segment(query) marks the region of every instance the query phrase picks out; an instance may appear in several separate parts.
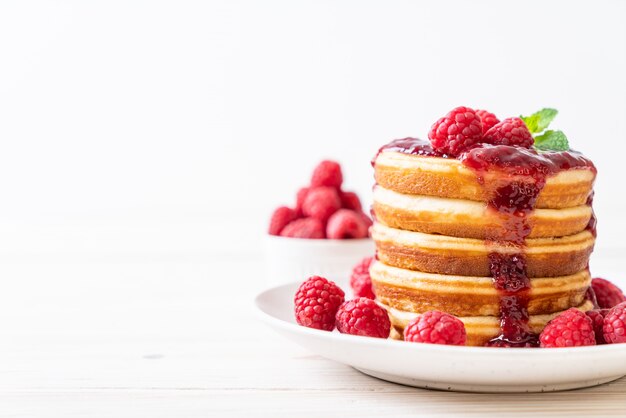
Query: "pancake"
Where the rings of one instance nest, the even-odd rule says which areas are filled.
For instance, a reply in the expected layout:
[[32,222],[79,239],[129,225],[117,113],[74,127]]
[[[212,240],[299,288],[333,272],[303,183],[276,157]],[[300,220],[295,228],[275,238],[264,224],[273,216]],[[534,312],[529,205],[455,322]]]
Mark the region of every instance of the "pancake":
[[[512,177],[497,170],[491,170],[481,174],[481,179],[475,172],[456,159],[408,154],[384,150],[375,158],[375,177],[377,184],[387,189],[400,193],[487,202],[493,198],[496,189],[505,184],[514,181],[528,182],[528,178],[523,176]],[[545,185],[539,194],[535,208],[540,209],[559,209],[579,206],[585,204],[591,192],[595,178],[595,171],[586,167],[560,171],[547,177]]]
[[[422,233],[390,228],[376,221],[370,232],[376,244],[378,259],[389,266],[429,273],[466,276],[490,276],[489,253],[514,254],[520,251],[519,247],[470,238],[464,238]],[[550,277],[571,275],[586,268],[595,242],[593,234],[586,230],[576,234],[562,237],[536,238],[526,240],[524,251],[527,263],[526,268],[529,277]]]
[[[426,233],[468,238],[485,239],[509,234],[508,218],[494,210],[490,210],[487,203],[483,202],[422,195],[411,195],[398,193],[377,185],[374,190],[374,200],[373,209],[377,220],[383,224],[393,228]],[[592,208],[587,204],[560,209],[537,209],[531,212],[526,221],[531,231],[525,238],[538,238],[557,237],[577,234],[586,228],[592,215]]]
[[[501,294],[494,286],[492,277],[455,276],[420,272],[393,267],[377,261],[370,268],[370,272],[373,288],[377,301],[387,306],[404,311],[420,313],[430,310],[440,310],[456,316],[498,316],[500,311],[500,300]],[[547,278],[530,278],[530,289],[527,294],[527,308],[530,315],[548,314],[564,310],[583,303],[587,289],[592,281],[588,270],[584,269],[572,275]]]
[[464,322],[468,337],[467,345],[483,345],[496,337],[511,346],[537,345],[541,330],[555,315],[572,307],[587,311],[594,305],[586,298],[591,280],[587,264],[595,242],[595,218],[591,207],[596,170],[592,162],[577,151],[542,151],[534,148],[480,143],[454,156],[443,154],[429,143],[415,138],[403,138],[391,142],[381,148],[374,161],[375,179],[373,211],[376,221],[371,231],[377,248],[377,261],[370,266],[370,275],[377,302],[389,312],[396,338],[401,338],[406,323],[421,313],[432,310],[447,312]]
[[[466,346],[482,346],[500,334],[500,319],[496,316],[469,316],[458,318],[464,323],[467,336]],[[387,309],[392,325],[392,330],[391,337],[395,339],[403,339],[403,332],[408,322],[417,316],[417,313],[404,311],[380,304],[383,308]],[[549,321],[560,313],[560,311],[549,314],[537,315],[531,315],[528,322],[529,327],[532,332],[536,334],[540,333]],[[589,300],[584,300],[577,308],[584,312],[593,309],[593,305]]]

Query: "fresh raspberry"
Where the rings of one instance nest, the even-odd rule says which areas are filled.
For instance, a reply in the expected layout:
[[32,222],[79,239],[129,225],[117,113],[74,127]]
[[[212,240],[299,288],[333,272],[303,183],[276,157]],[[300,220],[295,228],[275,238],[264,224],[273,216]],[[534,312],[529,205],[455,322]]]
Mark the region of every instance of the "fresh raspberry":
[[327,239],[353,239],[366,238],[368,235],[368,228],[360,213],[347,209],[340,209],[332,215],[328,221],[326,232]]
[[301,284],[296,293],[294,299],[296,321],[300,325],[311,328],[329,331],[333,330],[335,326],[335,316],[339,307],[344,301],[344,292],[333,282],[318,276],[312,276]]
[[450,345],[465,345],[466,341],[466,331],[463,323],[457,318],[447,313],[435,310],[428,311],[418,316],[409,322],[404,331],[404,341]]
[[482,132],[485,133],[492,127],[501,121],[492,113],[488,111],[484,110],[476,110],[476,114],[480,117],[482,124],[483,128]]
[[303,216],[303,211],[302,207],[305,199],[310,189],[309,187],[303,187],[298,190],[296,197],[296,205],[295,210],[298,215],[299,216]]
[[329,187],[319,187],[310,189],[305,198],[302,207],[304,215],[318,219],[323,223],[327,222],[331,215],[341,208],[341,202],[336,189]]
[[340,192],[340,197],[342,204],[342,208],[353,210],[357,212],[362,212],[362,206],[359,198],[357,194],[353,192],[345,192]]
[[374,257],[365,257],[353,268],[350,280],[350,285],[354,293],[355,297],[365,297],[371,299],[375,299],[372,287],[372,283],[369,271],[369,269],[374,260]]
[[619,343],[626,343],[626,302],[622,302],[609,310],[604,319],[603,332],[604,338],[608,344]]
[[461,106],[454,109],[445,116],[433,124],[428,136],[434,149],[439,152],[451,155],[456,156],[468,148],[482,140],[482,122],[473,109]]
[[607,309],[603,309],[601,310],[595,310],[587,311],[586,314],[592,321],[596,343],[598,345],[606,344],[603,333],[603,329],[604,319],[609,310]]
[[336,162],[328,160],[324,160],[317,165],[313,172],[311,180],[311,187],[331,187],[339,189],[342,183],[343,179],[341,168],[341,166]]
[[317,239],[321,239],[325,238],[324,225],[320,220],[312,218],[301,218],[293,221],[283,228],[279,236],[295,238]]
[[360,212],[360,215],[368,229],[373,225],[373,221],[372,220],[368,215],[363,212]]
[[341,333],[379,338],[388,338],[390,334],[391,324],[387,312],[374,301],[364,297],[360,297],[343,303],[338,310],[335,318],[337,328]]
[[533,146],[534,142],[532,135],[523,121],[523,120],[518,117],[513,117],[504,119],[485,132],[484,138],[484,142],[496,145],[501,145],[518,146],[526,148],[530,148]]
[[622,302],[626,301],[626,298],[620,289],[612,283],[607,280],[600,278],[594,278],[591,285],[595,293],[599,308],[609,309],[617,305]]
[[549,348],[558,347],[591,346],[596,344],[592,319],[576,308],[571,308],[558,315],[549,322],[540,334],[540,346]]
[[296,212],[292,209],[284,206],[281,206],[274,211],[271,217],[269,229],[269,235],[279,235],[285,226],[297,218]]

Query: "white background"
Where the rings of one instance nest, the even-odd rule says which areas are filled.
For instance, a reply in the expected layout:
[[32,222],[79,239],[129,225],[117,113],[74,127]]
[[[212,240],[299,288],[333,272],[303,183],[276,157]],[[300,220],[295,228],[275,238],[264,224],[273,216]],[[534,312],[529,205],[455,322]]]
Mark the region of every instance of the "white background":
[[[223,417],[232,405],[248,405],[250,414],[302,397],[312,411],[348,398],[347,405],[447,412],[450,399],[457,399],[456,411],[516,410],[517,398],[452,398],[384,385],[292,346],[250,323],[250,300],[262,282],[261,240],[272,208],[293,201],[296,190],[307,182],[312,168],[322,157],[335,158],[343,164],[347,187],[358,191],[368,205],[373,180],[370,160],[380,145],[400,136],[425,136],[433,121],[458,104],[491,110],[503,118],[549,106],[561,111],[554,125],[566,132],[573,147],[590,156],[597,165],[596,210],[599,220],[599,239],[592,264],[593,272],[625,284],[621,257],[626,249],[624,182],[626,142],[626,1],[402,1],[331,1],[51,1],[0,2],[0,359],[0,416],[10,404],[12,416],[62,415],[121,416],[133,411],[142,416],[181,416],[180,409],[205,415],[218,405]],[[556,411],[558,398],[523,398],[538,411],[547,406]],[[318,388],[331,386],[338,391],[330,398]],[[623,389],[608,387],[623,403]],[[607,405],[607,398],[598,399],[594,411]]]
[[235,251],[241,240],[256,242],[274,205],[292,202],[296,189],[307,182],[311,168],[324,156],[343,162],[347,187],[357,189],[367,202],[372,182],[370,160],[379,146],[397,137],[426,135],[431,123],[457,104],[489,109],[502,117],[530,112],[548,105],[561,111],[554,125],[568,133],[572,146],[588,154],[599,168],[595,202],[601,227],[598,248],[626,247],[623,194],[626,99],[626,3],[618,1],[430,2],[401,1],[389,2],[340,1],[194,2],[82,2],[4,2],[0,8],[0,164],[0,248],[5,252],[40,251]]

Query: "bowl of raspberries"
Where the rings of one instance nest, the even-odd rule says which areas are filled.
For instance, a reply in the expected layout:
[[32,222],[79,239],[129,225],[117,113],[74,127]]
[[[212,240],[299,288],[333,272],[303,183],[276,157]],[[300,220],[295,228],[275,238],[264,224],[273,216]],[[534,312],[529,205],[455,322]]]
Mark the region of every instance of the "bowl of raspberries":
[[354,264],[365,256],[374,254],[374,245],[369,236],[369,231],[372,221],[365,212],[357,193],[343,189],[343,173],[339,163],[329,160],[324,160],[317,165],[313,171],[309,184],[299,189],[292,206],[281,206],[275,209],[270,218],[265,247],[268,283],[276,284],[289,282],[303,275],[321,275],[332,279],[349,276]]

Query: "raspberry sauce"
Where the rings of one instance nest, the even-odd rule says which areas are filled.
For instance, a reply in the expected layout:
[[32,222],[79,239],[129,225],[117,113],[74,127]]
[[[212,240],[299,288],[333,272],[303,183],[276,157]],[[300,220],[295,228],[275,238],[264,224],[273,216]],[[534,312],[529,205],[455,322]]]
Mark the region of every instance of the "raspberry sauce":
[[416,138],[409,137],[397,139],[381,147],[373,160],[382,152],[387,151],[397,152],[406,154],[437,157],[451,159],[459,159],[467,166],[477,171],[485,171],[494,168],[504,171],[512,175],[527,175],[534,178],[542,176],[546,177],[564,170],[573,169],[591,169],[595,174],[596,170],[592,162],[577,151],[553,151],[539,152],[533,149],[499,145],[479,144],[457,157],[440,153],[432,148],[430,142]]
[[538,196],[545,185],[547,177],[560,171],[575,168],[595,169],[589,160],[574,152],[551,152],[539,153],[535,150],[517,147],[482,145],[463,154],[460,159],[465,166],[476,172],[480,183],[484,183],[484,173],[494,170],[504,173],[507,179],[504,184],[498,188],[488,203],[488,210],[496,212],[505,226],[503,234],[496,236],[488,236],[486,240],[488,246],[494,244],[515,248],[515,254],[504,254],[496,252],[489,253],[490,269],[495,288],[500,292],[500,306],[501,334],[486,344],[490,346],[519,347],[538,347],[538,336],[530,331],[529,323],[528,303],[531,286],[526,267],[525,241],[531,230],[528,220],[535,207]]
[[[537,199],[546,182],[547,177],[563,170],[582,169],[596,170],[592,162],[576,151],[558,151],[539,152],[533,149],[500,145],[479,144],[456,157],[465,166],[475,172],[481,185],[485,185],[485,173],[492,171],[501,172],[505,180],[495,191],[491,199],[487,202],[488,210],[496,213],[503,223],[503,233],[496,236],[487,236],[486,245],[512,248],[516,251],[506,254],[495,252],[489,253],[489,263],[494,286],[500,294],[500,308],[501,334],[487,343],[488,346],[505,347],[538,347],[538,336],[530,331],[529,323],[528,303],[531,286],[526,267],[525,242],[532,229],[527,220],[534,210]],[[450,158],[456,158],[436,152],[428,142],[414,138],[404,138],[392,142],[382,147],[379,152],[392,151],[416,155]],[[593,215],[587,228],[595,235],[595,219]],[[592,205],[593,194],[586,203]]]
[[[496,236],[488,236],[486,240],[487,246],[504,245],[515,248],[516,252],[512,254],[504,254],[497,252],[489,253],[489,264],[494,286],[500,294],[500,308],[501,334],[486,345],[491,346],[516,347],[534,347],[538,345],[538,337],[531,332],[528,324],[529,318],[528,308],[529,295],[531,286],[526,267],[526,258],[524,252],[526,237],[530,234],[531,228],[527,221],[534,208],[538,196],[545,183],[545,176],[542,171],[538,171],[527,181],[512,181],[496,190],[494,197],[488,203],[488,210],[497,212],[500,216],[504,225],[503,234]],[[475,160],[465,159],[463,164],[470,166]],[[478,168],[479,180],[482,173]]]
[[429,142],[417,138],[407,137],[408,138],[396,139],[380,148],[370,163],[374,168],[377,157],[384,151],[389,151],[402,153],[406,154],[447,158],[455,158],[438,152],[434,150]]
[[415,155],[432,156],[447,158],[449,157],[434,150],[429,142],[417,138],[407,137],[408,138],[397,139],[381,147],[376,156],[377,157],[382,151],[392,151]]
[[595,213],[593,209],[593,201],[595,192],[593,190],[588,197],[586,204],[591,207],[592,211],[590,219],[586,229],[591,232],[594,237],[597,237],[597,219]]

